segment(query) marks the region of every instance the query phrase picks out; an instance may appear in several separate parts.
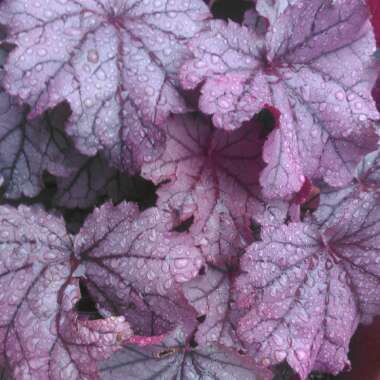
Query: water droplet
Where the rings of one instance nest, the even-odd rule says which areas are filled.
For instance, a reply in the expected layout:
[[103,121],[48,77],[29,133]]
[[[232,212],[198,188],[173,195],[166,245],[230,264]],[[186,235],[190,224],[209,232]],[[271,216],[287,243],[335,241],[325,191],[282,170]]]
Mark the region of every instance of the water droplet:
[[345,98],[345,94],[341,91],[337,91],[339,92],[336,92],[335,96],[337,100],[341,101]]
[[310,287],[314,287],[315,285],[315,280],[313,276],[311,275],[309,276],[308,276],[306,281],[306,285]]
[[333,263],[331,259],[327,259],[326,264],[325,262],[325,266],[326,270],[331,270],[333,266]]
[[203,61],[199,60],[198,60],[194,63],[194,67],[200,69],[206,67],[206,65]]
[[47,54],[47,50],[44,48],[40,48],[38,51],[38,55],[42,57],[46,56]]
[[99,60],[99,54],[97,50],[95,49],[90,49],[88,52],[87,56],[87,60],[92,63],[97,63]]
[[216,307],[218,313],[220,314],[224,314],[226,310],[224,305],[218,305],[217,308]]
[[307,355],[306,356],[306,352],[300,349],[296,349],[298,350],[295,350],[295,354],[297,358],[301,361],[304,361]]
[[95,104],[94,103],[91,99],[87,98],[88,99],[85,99],[84,103],[86,107],[90,108],[91,107]]
[[345,284],[346,282],[346,276],[347,276],[345,271],[343,271],[345,270],[341,271],[338,278],[339,280],[340,281]]
[[140,269],[145,265],[145,261],[142,259],[138,259],[136,263],[137,268]]
[[164,287],[166,289],[170,289],[172,285],[172,282],[169,278],[166,282],[165,280]]
[[183,269],[184,268],[189,264],[189,260],[186,258],[181,258],[179,259],[175,259],[175,267],[179,269]]
[[91,73],[91,68],[88,64],[84,64],[83,66],[83,70],[87,73]]
[[310,86],[306,85],[305,85],[301,87],[301,93],[305,101],[309,101],[310,99],[311,92],[310,90]]
[[212,55],[211,57],[211,61],[213,64],[217,64],[219,62],[220,58],[216,55]]
[[276,360],[276,361],[280,362],[284,360],[286,357],[286,352],[281,350],[277,350],[279,351],[276,351],[274,355]]
[[145,89],[145,91],[146,95],[150,96],[154,95],[155,91],[153,87],[149,86],[148,85]]
[[277,346],[279,346],[283,345],[284,341],[284,339],[278,334],[273,334],[273,338],[274,342]]
[[231,103],[228,99],[224,98],[220,98],[218,101],[218,105],[222,108],[227,109],[231,107]]

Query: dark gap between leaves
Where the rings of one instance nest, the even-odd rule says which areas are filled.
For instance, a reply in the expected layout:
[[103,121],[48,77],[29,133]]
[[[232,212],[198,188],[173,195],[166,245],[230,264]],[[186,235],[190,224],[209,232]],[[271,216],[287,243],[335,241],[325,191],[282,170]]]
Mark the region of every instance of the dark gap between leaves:
[[215,18],[227,20],[230,19],[236,22],[241,23],[243,22],[245,12],[252,7],[252,1],[242,0],[216,0],[213,4],[211,8],[212,13]]
[[78,312],[78,313],[87,317],[91,320],[95,320],[102,319],[102,317],[97,309],[96,305],[83,281],[83,280],[80,279],[79,281],[81,297],[79,301],[76,303],[75,308]]
[[173,229],[174,231],[182,233],[184,232],[188,232],[190,228],[194,221],[194,217],[192,215],[191,217],[185,220],[178,225]]
[[261,241],[261,232],[262,228],[261,224],[260,224],[254,220],[252,220],[251,223],[251,230],[255,241]]
[[189,346],[194,349],[197,347],[198,347],[198,343],[196,341],[194,336],[190,339],[189,344]]
[[255,117],[256,121],[259,122],[260,126],[260,130],[259,137],[262,139],[266,139],[275,128],[276,126],[277,120],[276,122],[276,117],[270,109],[264,109],[258,113]]

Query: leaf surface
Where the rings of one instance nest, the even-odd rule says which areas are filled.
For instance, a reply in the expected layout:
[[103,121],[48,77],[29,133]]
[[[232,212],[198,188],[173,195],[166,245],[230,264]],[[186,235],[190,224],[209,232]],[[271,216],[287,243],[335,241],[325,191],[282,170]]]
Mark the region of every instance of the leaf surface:
[[4,196],[9,199],[14,199],[22,196],[35,197],[43,188],[42,177],[45,170],[54,175],[61,176],[68,176],[72,169],[65,163],[73,150],[63,130],[64,120],[61,116],[61,109],[56,109],[48,112],[32,121],[27,120],[28,113],[25,107],[17,105],[16,100],[1,90],[0,95],[0,175],[3,179]]
[[183,65],[180,72],[181,83],[187,90],[201,86],[200,108],[204,113],[212,115],[215,127],[233,130],[252,117],[266,105],[272,107],[277,120],[277,126],[269,136],[264,147],[263,157],[267,165],[261,175],[261,182],[267,195],[271,197],[284,197],[300,190],[305,178],[322,178],[332,186],[342,186],[351,181],[355,167],[363,156],[376,148],[377,137],[371,121],[379,118],[371,93],[376,73],[368,67],[373,64],[375,45],[373,33],[368,18],[368,10],[364,2],[349,0],[332,2],[323,0],[313,1],[298,0],[293,2],[281,1],[275,4],[270,0],[258,2],[273,14],[269,17],[263,10],[263,15],[270,18],[270,26],[264,41],[247,28],[231,22],[211,21],[209,27],[191,40],[190,47],[194,57]]
[[33,107],[32,115],[37,115],[65,100],[69,103],[73,113],[69,120],[67,130],[82,153],[93,155],[100,149],[111,150],[115,165],[137,170],[144,159],[148,159],[158,152],[162,139],[158,129],[151,124],[161,123],[170,112],[178,113],[186,111],[186,105],[177,85],[176,74],[178,67],[187,55],[186,41],[199,31],[209,14],[207,7],[201,0],[190,1],[174,0],[151,1],[87,0],[79,2],[72,0],[44,0],[37,3],[11,0],[2,2],[0,9],[0,21],[9,26],[8,42],[16,44],[17,48],[11,52],[5,67],[5,88]]
[[293,223],[276,229],[272,228],[265,230],[262,242],[251,245],[243,259],[242,266],[246,272],[237,280],[237,294],[239,304],[246,312],[239,325],[240,337],[251,346],[251,353],[262,363],[266,365],[278,363],[286,359],[302,379],[306,379],[312,369],[336,374],[350,366],[347,356],[350,340],[359,322],[369,322],[380,310],[379,288],[380,284],[380,253],[379,249],[380,205],[378,195],[371,193],[363,193],[347,202],[335,210],[335,217],[321,228],[317,224],[307,223]]
[[16,380],[37,379],[45,380],[88,379],[98,379],[96,360],[107,358],[119,347],[121,342],[133,334],[124,318],[111,318],[95,321],[81,320],[73,308],[80,297],[77,280],[72,279],[74,269],[71,265],[72,251],[72,240],[66,233],[63,220],[36,207],[32,208],[21,206],[17,209],[2,205],[0,212],[0,249],[1,253],[0,280],[0,304],[2,312],[0,318],[0,360],[10,368]]
[[164,332],[166,327],[182,319],[186,321],[193,317],[192,310],[183,297],[180,285],[194,278],[204,263],[200,251],[196,248],[190,235],[170,231],[170,219],[157,209],[152,208],[140,213],[135,205],[124,202],[117,206],[107,203],[93,212],[87,219],[75,241],[75,253],[84,261],[86,274],[91,290],[100,304],[113,314],[126,316],[140,326],[146,321],[152,320],[160,326],[152,328],[155,336]]
[[137,380],[160,379],[195,380],[207,379],[214,380],[267,380],[271,379],[270,372],[256,367],[248,358],[229,351],[224,351],[216,346],[192,349],[185,340],[185,336],[178,329],[161,344],[145,348],[140,348],[132,346],[127,347],[119,353],[113,356],[111,360],[102,364],[101,369],[103,376],[103,380],[117,380],[125,379],[125,373],[128,373],[130,377]]
[[214,267],[209,267],[206,274],[195,279],[189,282],[184,285],[184,292],[191,305],[197,310],[199,317],[203,317],[204,321],[199,324],[195,337],[197,343],[203,346],[218,344],[233,348],[237,350],[245,348],[236,333],[239,316],[241,316],[234,302],[232,291],[234,273]]
[[228,132],[214,128],[202,118],[187,116],[178,116],[169,120],[166,126],[167,145],[162,157],[153,163],[144,165],[142,175],[156,184],[160,184],[158,191],[158,205],[161,209],[168,210],[180,223],[193,216],[194,220],[190,230],[200,245],[205,258],[211,262],[217,262],[230,255],[235,255],[230,247],[241,248],[252,238],[250,229],[253,218],[260,223],[280,223],[286,215],[286,205],[282,202],[268,202],[262,195],[259,183],[259,173],[263,166],[261,155],[263,141],[260,137],[260,125],[255,123],[249,124],[236,131]]

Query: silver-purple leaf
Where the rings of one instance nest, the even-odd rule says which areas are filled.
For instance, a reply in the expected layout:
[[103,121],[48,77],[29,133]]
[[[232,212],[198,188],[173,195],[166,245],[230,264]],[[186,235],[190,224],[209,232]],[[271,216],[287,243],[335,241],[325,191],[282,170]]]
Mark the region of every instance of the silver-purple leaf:
[[2,368],[1,370],[0,368],[0,380],[12,380],[12,378],[9,373],[9,372],[6,368]]
[[200,252],[195,246],[193,240],[189,234],[182,234],[170,231],[172,221],[156,208],[152,208],[140,213],[136,205],[124,202],[117,206],[107,203],[100,208],[95,210],[87,219],[75,241],[75,247],[76,255],[84,262],[86,273],[91,289],[100,304],[111,312],[117,311],[119,315],[129,315],[131,306],[140,310],[141,315],[145,315],[142,319],[151,318],[151,312],[159,315],[160,323],[167,325],[174,320],[181,320],[181,315],[175,314],[182,309],[183,320],[189,319],[187,315],[192,314],[192,308],[187,305],[190,310],[186,310],[186,306],[180,289],[180,285],[194,278],[204,263]]
[[184,331],[189,334],[193,331],[197,324],[197,315],[196,311],[190,304],[183,294],[176,289],[170,290],[167,294],[163,295],[153,293],[143,294],[139,294],[134,290],[130,291],[127,298],[115,297],[113,289],[108,290],[98,286],[96,278],[86,278],[86,286],[95,302],[96,300],[97,309],[103,317],[109,317],[115,315],[123,315],[130,324],[135,334],[141,337],[156,337],[163,336],[174,329],[181,323],[184,327]]
[[161,344],[143,348],[132,346],[128,346],[123,350],[116,354],[108,361],[101,364],[100,369],[102,376],[102,380],[122,380],[126,379],[147,380],[171,379],[182,380],[267,380],[271,379],[271,373],[254,365],[251,359],[217,346],[191,348],[186,341],[186,337],[179,328]]
[[264,148],[263,157],[267,165],[261,175],[261,182],[267,195],[271,197],[284,197],[300,190],[305,178],[322,178],[332,186],[346,185],[352,179],[355,168],[363,156],[376,148],[377,137],[371,121],[379,118],[371,93],[376,74],[371,67],[375,48],[375,42],[365,3],[357,0],[327,1],[323,0],[313,1],[296,0],[290,5],[288,1],[275,2],[269,0],[260,2],[273,10],[270,27],[263,41],[247,28],[230,22],[212,21],[207,29],[198,34],[189,45],[194,57],[183,65],[180,72],[181,82],[185,89],[201,86],[200,109],[204,112],[212,115],[215,127],[231,130],[239,128],[243,122],[250,119],[265,105],[271,106],[275,111],[278,124],[269,136]]
[[186,1],[178,0],[147,1],[129,0],[86,0],[79,2],[72,0],[45,0],[34,3],[21,0],[2,1],[0,8],[0,22],[8,27],[7,41],[18,46],[10,53],[5,69],[5,87],[13,95],[32,106],[32,115],[37,115],[65,100],[69,103],[73,113],[69,120],[67,131],[75,139],[76,145],[82,153],[93,155],[100,149],[109,149],[113,151],[114,161],[134,169],[139,167],[143,160],[151,158],[156,152],[161,141],[158,129],[152,125],[163,121],[170,112],[183,113],[187,108],[183,97],[178,89],[176,75],[179,66],[188,55],[185,43],[202,28],[203,22],[209,15],[207,7],[201,0]]
[[357,197],[362,193],[378,193],[380,188],[380,150],[378,150],[365,156],[358,166],[353,180],[350,184],[343,188],[333,188],[329,186],[323,185],[320,192],[320,200],[318,209],[312,215],[314,222],[322,226],[331,225],[334,219],[339,218],[339,214],[336,211],[343,207],[346,202],[350,202],[352,199]]
[[18,209],[6,206],[0,206],[0,304],[1,308],[0,323],[0,362],[6,364],[12,372],[15,380],[37,379],[46,380],[61,380],[98,379],[96,364],[96,360],[107,358],[114,351],[120,347],[121,342],[133,334],[123,318],[111,318],[95,321],[81,320],[73,309],[80,296],[77,280],[72,279],[73,269],[71,260],[73,252],[71,237],[67,235],[63,219],[47,213],[38,207],[30,208],[21,205]]
[[18,198],[22,196],[34,197],[43,189],[42,177],[45,170],[54,175],[65,176],[71,172],[70,167],[66,165],[66,159],[73,150],[63,130],[64,120],[59,109],[50,111],[32,121],[27,120],[28,113],[25,107],[19,106],[14,99],[1,90],[0,95],[0,175],[3,179],[3,189],[5,197],[11,199]]
[[378,150],[368,155],[362,160],[357,169],[356,178],[361,187],[368,190],[375,190],[380,188],[380,148]]
[[108,196],[115,197],[116,201],[123,198],[122,193],[128,187],[128,176],[121,173],[117,170],[110,166],[104,156],[100,154],[91,157],[72,152],[74,153],[67,159],[72,170],[69,175],[56,178],[57,192],[54,197],[54,203],[60,207],[71,208],[87,208],[95,205],[98,200]]
[[209,267],[205,275],[200,276],[183,285],[185,295],[191,304],[197,311],[199,317],[204,317],[204,321],[199,324],[195,337],[198,344],[205,346],[216,344],[220,344],[224,346],[233,348],[237,350],[244,349],[243,345],[238,336],[236,331],[239,317],[241,316],[234,302],[232,295],[232,289],[235,273],[229,272],[225,269],[219,269],[215,267]]
[[256,9],[252,7],[252,8],[247,10],[244,15],[243,25],[247,26],[250,30],[254,31],[258,36],[262,38],[266,33],[268,28],[268,24],[266,20],[262,15],[258,13]]
[[261,69],[260,50],[265,42],[257,38],[254,32],[245,27],[231,21],[227,23],[221,20],[209,21],[208,27],[191,40],[189,47],[196,58],[188,61],[181,69],[180,74],[181,82],[185,89],[192,89],[202,84],[199,106],[204,113],[212,115],[213,122],[216,127],[227,130],[233,130],[239,127],[243,122],[248,121],[266,105],[270,103],[270,94],[263,71]]
[[256,0],[256,10],[271,23],[274,23],[277,18],[290,6],[295,4],[299,0]]
[[196,238],[207,260],[216,261],[230,255],[232,251],[228,246],[240,248],[251,238],[250,226],[253,219],[262,223],[281,223],[285,216],[287,210],[283,202],[269,202],[263,197],[259,183],[259,172],[264,167],[261,157],[263,141],[260,137],[260,125],[256,123],[249,124],[234,132],[228,132],[214,128],[205,120],[199,117],[185,116],[177,116],[170,119],[165,126],[167,141],[166,149],[161,157],[154,162],[143,166],[142,175],[156,184],[160,184],[158,191],[158,207],[168,211],[181,221],[193,217],[194,221],[190,231]]
[[286,359],[303,380],[313,369],[336,374],[350,365],[347,355],[351,338],[359,322],[369,322],[373,316],[380,313],[380,204],[378,195],[371,193],[363,193],[335,210],[335,217],[332,223],[321,229],[316,223],[293,223],[277,228],[268,228],[264,230],[262,242],[252,244],[242,262],[244,272],[237,281],[237,295],[239,304],[246,312],[239,325],[240,336],[250,347],[250,351],[263,365],[276,364]]

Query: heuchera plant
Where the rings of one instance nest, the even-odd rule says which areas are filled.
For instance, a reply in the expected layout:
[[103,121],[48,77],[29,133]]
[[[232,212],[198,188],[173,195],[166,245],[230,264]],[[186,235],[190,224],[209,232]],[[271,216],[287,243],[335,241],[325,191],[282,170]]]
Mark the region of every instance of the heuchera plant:
[[379,380],[379,358],[365,351],[379,351],[380,279],[380,150],[378,146],[380,97],[380,3],[376,0],[131,0],[0,0],[1,47],[0,61],[0,380],[266,380],[307,379],[311,376],[335,376],[345,371],[350,380]]

